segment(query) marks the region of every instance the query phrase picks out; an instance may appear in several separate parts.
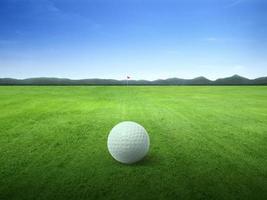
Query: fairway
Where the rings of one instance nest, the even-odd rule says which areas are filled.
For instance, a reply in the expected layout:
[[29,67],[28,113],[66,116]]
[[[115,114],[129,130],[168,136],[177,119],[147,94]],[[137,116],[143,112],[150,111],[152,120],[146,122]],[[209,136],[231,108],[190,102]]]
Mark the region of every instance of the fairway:
[[[261,86],[234,86],[230,87],[188,86],[131,86],[127,87],[119,86],[40,86],[2,86],[0,90],[0,200],[23,199],[27,200],[36,199],[50,200],[55,199],[181,199],[266,199],[267,195],[267,87]],[[130,120],[139,123],[145,127],[149,134],[151,145],[148,155],[142,162],[132,165],[126,165],[116,162],[110,155],[107,149],[107,137],[112,127],[118,123],[126,120]]]

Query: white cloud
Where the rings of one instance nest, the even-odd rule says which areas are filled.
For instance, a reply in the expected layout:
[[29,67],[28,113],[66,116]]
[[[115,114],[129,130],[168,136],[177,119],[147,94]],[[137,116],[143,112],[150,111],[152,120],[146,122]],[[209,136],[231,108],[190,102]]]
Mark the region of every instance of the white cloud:
[[218,41],[219,39],[215,37],[209,37],[204,39],[206,41]]
[[245,0],[235,0],[231,2],[231,3],[226,6],[227,7],[233,7],[243,2]]

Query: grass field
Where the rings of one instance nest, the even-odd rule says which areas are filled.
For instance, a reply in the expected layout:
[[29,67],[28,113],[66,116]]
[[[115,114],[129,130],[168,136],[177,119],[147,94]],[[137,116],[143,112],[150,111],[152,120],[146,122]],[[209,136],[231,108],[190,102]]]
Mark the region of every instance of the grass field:
[[[36,199],[50,200],[55,199],[171,199],[267,199],[267,87],[207,87],[114,87],[37,87],[14,87],[0,87],[0,200],[23,199],[27,200]],[[126,120],[135,121],[143,125],[150,134],[151,146],[148,156],[141,162],[131,166],[120,164],[109,155],[106,145],[107,136],[111,128],[117,123]]]

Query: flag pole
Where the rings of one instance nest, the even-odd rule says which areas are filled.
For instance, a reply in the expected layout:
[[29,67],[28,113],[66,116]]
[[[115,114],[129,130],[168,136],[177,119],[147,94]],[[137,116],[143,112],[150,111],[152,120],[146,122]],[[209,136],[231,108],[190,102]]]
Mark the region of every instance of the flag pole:
[[126,76],[126,80],[127,86],[128,88],[128,82],[130,78],[130,76]]

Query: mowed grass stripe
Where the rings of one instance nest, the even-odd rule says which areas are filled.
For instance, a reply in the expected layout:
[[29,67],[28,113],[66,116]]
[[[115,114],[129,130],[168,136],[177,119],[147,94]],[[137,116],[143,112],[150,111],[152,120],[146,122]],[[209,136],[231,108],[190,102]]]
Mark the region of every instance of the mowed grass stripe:
[[[49,108],[47,109],[48,113],[50,109],[54,111],[53,112],[49,114],[44,118],[49,120],[45,122],[41,120],[38,122],[42,125],[47,124],[52,124],[52,122],[57,122],[54,128],[53,125],[50,130],[45,131],[45,132],[52,133],[53,135],[52,134],[53,139],[58,139],[55,136],[68,133],[68,131],[66,127],[65,129],[66,124],[63,119],[62,125],[64,126],[59,126],[58,120],[59,121],[61,121],[60,116],[52,117],[50,115],[54,113],[58,115],[62,115],[57,111],[62,110],[66,109],[66,105],[65,108],[61,106],[56,110]],[[51,146],[53,151],[52,153],[55,153],[53,148],[55,144],[59,142],[58,140],[53,140],[55,141],[41,141],[41,144],[49,144],[49,146],[45,146],[43,151],[42,149],[41,153],[37,157],[33,157],[35,158],[35,163],[33,159],[32,161],[32,165],[28,166],[27,168],[23,168],[23,172],[27,171],[28,169],[31,170],[34,165],[39,164],[45,166],[43,162],[39,163],[37,161],[42,159],[39,159],[46,156],[43,156],[50,152]],[[72,135],[76,137],[70,139],[72,145],[73,141],[71,140],[76,138],[77,141],[77,133],[81,132],[80,127],[69,134],[67,138]],[[97,110],[96,112],[89,112],[89,116],[87,111],[86,115],[86,119],[87,118],[91,115],[91,116],[95,116],[99,114]],[[69,147],[66,148],[73,154],[77,148]],[[33,143],[33,144],[38,141],[37,138],[33,138],[34,141],[28,141],[29,143]],[[73,115],[68,117],[67,119],[71,119],[75,121],[75,113],[73,117]],[[37,132],[42,129],[43,131],[42,127],[36,127],[40,130],[32,130]],[[80,141],[76,143],[74,143],[78,146],[82,145]],[[78,119],[84,119],[84,117],[78,116]],[[85,128],[88,124],[88,122],[84,122]],[[63,130],[62,133],[57,131],[57,129],[59,130]],[[46,133],[46,138],[50,136]],[[77,126],[74,124],[72,124],[73,127]],[[86,133],[90,132],[90,130],[87,130]],[[98,102],[100,101],[95,100],[94,102]],[[40,146],[39,145],[39,150],[41,150]],[[62,137],[65,139],[66,141],[66,137]],[[62,145],[67,145],[66,143]],[[87,120],[90,122],[90,119]],[[21,141],[22,143],[25,141]],[[43,106],[42,109],[44,109]],[[103,126],[103,124],[100,125]],[[71,104],[70,107],[71,109]],[[91,107],[92,109],[92,104]]]
[[[220,136],[222,132],[220,130],[219,134],[215,132],[212,130],[207,129],[208,127],[203,128],[205,129],[199,129],[205,131],[200,131],[201,135],[200,137],[204,139],[205,139],[205,145],[212,147],[213,147],[213,149],[209,149],[214,152],[218,152],[224,156],[224,160],[228,156],[229,157],[228,161],[236,160],[237,162],[241,162],[238,160],[246,159],[246,162],[242,163],[245,165],[250,164],[251,159],[246,157],[246,152],[242,152],[245,150],[242,143],[236,144],[230,143],[227,147],[224,143],[225,141],[219,142],[217,142],[221,140]],[[177,112],[179,117],[179,112],[182,112],[180,108],[179,111],[173,110],[175,109],[169,109],[167,110],[172,113],[173,118],[177,119]],[[255,167],[260,166],[261,161],[254,164],[256,165],[250,166],[251,168]],[[191,122],[194,117],[194,113],[191,113],[190,120]],[[204,119],[202,118],[197,118],[196,120],[202,121]],[[199,132],[195,126],[196,130],[193,132],[197,133]],[[237,153],[236,151],[240,145],[241,147]],[[205,121],[205,125],[209,124],[207,123],[209,122]],[[231,131],[232,127],[230,127],[228,131]],[[261,182],[259,182],[259,186],[262,186]],[[198,125],[199,127],[199,123],[194,123]],[[225,143],[228,144],[229,140]],[[162,104],[163,108],[165,104]],[[210,133],[207,136],[206,133]],[[237,140],[233,142],[237,142],[239,140]],[[194,145],[195,148],[198,145]],[[201,149],[203,149],[203,146],[201,146]],[[168,105],[168,109],[170,106],[171,105]],[[188,123],[190,123],[189,121],[188,119]],[[203,158],[206,160],[208,159]],[[207,144],[211,143],[210,144],[210,145]],[[235,159],[232,158],[234,157]],[[265,173],[264,171],[263,174]],[[242,174],[245,175],[247,174]]]

